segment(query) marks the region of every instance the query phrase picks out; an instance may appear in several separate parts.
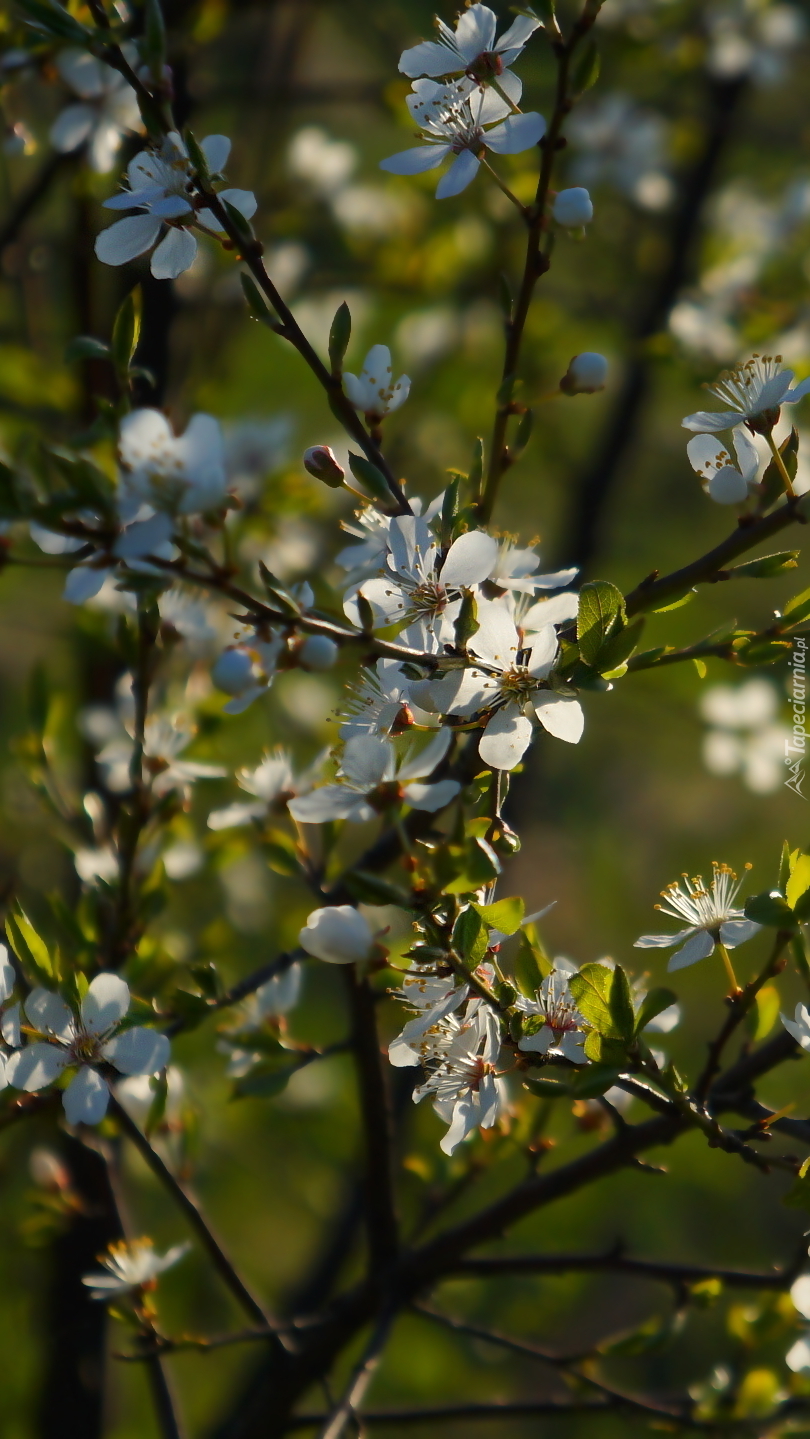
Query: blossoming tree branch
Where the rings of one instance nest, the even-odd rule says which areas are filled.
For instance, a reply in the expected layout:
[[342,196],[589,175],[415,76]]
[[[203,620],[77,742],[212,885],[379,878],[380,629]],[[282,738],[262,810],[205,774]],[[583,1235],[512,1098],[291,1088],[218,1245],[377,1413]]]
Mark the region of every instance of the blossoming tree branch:
[[[757,1082],[810,1047],[810,1007],[783,1014],[776,1037],[752,1044],[750,1022],[763,993],[790,965],[810,985],[803,925],[810,917],[810,857],[792,840],[758,889],[724,862],[663,888],[661,930],[636,940],[644,955],[581,965],[546,953],[539,914],[509,891],[509,863],[521,840],[504,815],[511,784],[537,745],[548,766],[602,719],[605,694],[639,673],[710,656],[751,668],[781,660],[808,633],[808,590],[753,629],[726,628],[644,650],[645,615],[665,615],[705,585],[774,578],[796,566],[796,550],[761,553],[784,530],[801,537],[810,504],[796,489],[798,431],[777,442],[776,426],[810,391],[775,355],[752,355],[708,388],[716,407],[686,416],[687,456],[707,496],[728,514],[728,538],[663,575],[654,560],[630,594],[569,568],[546,572],[534,545],[497,529],[498,500],[544,412],[520,387],[526,324],[538,288],[554,285],[554,240],[561,230],[585,235],[595,212],[587,189],[558,181],[569,116],[598,73],[592,34],[600,0],[558,20],[552,3],[503,17],[477,2],[400,56],[417,144],[382,160],[382,170],[406,178],[437,170],[436,201],[493,186],[506,198],[526,257],[503,294],[503,365],[486,435],[440,494],[423,494],[418,473],[402,477],[387,457],[387,440],[412,389],[381,336],[356,374],[344,370],[353,317],[341,303],[322,356],[283,298],[254,229],[256,197],[226,181],[232,142],[176,124],[159,0],[132,13],[98,0],[65,9],[54,0],[18,0],[34,45],[46,45],[77,96],[51,133],[57,150],[84,146],[94,171],[110,173],[125,134],[143,143],[103,205],[94,246],[98,264],[123,270],[141,257],[167,286],[191,268],[202,246],[222,247],[241,279],[248,316],[287,345],[290,367],[304,364],[346,437],[348,459],[323,442],[301,458],[312,480],[353,497],[335,559],[346,580],[325,607],[322,585],[289,585],[239,552],[240,504],[229,486],[221,425],[201,412],[178,434],[162,410],[135,405],[140,313],[136,274],[109,336],[77,336],[71,353],[107,365],[116,395],[75,440],[40,438],[1,468],[5,564],[62,566],[66,606],[113,600],[119,616],[116,705],[94,734],[97,782],[75,805],[57,786],[43,721],[27,743],[26,764],[76,862],[78,893],[55,896],[36,920],[12,901],[0,970],[2,1126],[61,1126],[117,1173],[121,1145],[136,1150],[159,1182],[176,1241],[165,1252],[125,1226],[84,1277],[91,1304],[108,1305],[123,1326],[118,1348],[147,1374],[162,1435],[186,1432],[171,1380],[172,1353],[258,1343],[267,1372],[261,1433],[309,1432],[329,1439],[389,1422],[439,1425],[443,1413],[376,1410],[366,1395],[402,1316],[466,1332],[434,1298],[444,1279],[470,1274],[494,1288],[506,1273],[625,1268],[674,1285],[685,1317],[700,1283],[790,1291],[797,1314],[810,1319],[804,1251],[767,1273],[684,1268],[627,1254],[480,1253],[528,1215],[624,1168],[646,1186],[644,1155],[689,1135],[805,1195],[810,1123],[760,1101]],[[354,1178],[365,1231],[363,1267],[312,1310],[275,1315],[209,1223],[167,1138],[173,1099],[172,1044],[197,1029],[238,1094],[270,1099],[298,1073],[341,1051],[352,1054],[363,1152]],[[167,698],[196,666],[195,635],[210,614],[227,611],[235,630],[208,668],[225,717],[261,704],[281,672],[349,670],[332,747],[310,763],[269,743],[258,766],[237,768],[230,802],[207,812],[209,832],[237,831],[311,907],[294,946],[231,983],[212,966],[188,989],[151,964],[156,892],[185,871],[172,836],[194,785],[231,778],[225,767],[196,756],[193,685],[182,713]],[[789,1386],[810,1366],[808,1340],[794,1337],[781,1390],[753,1417],[724,1391],[657,1394],[616,1388],[600,1353],[530,1352],[558,1375],[559,1399],[469,1407],[471,1417],[572,1416],[617,1410],[679,1433],[700,1430],[777,1435],[807,1420],[808,1390]],[[194,1247],[230,1294],[243,1327],[213,1334],[202,1312],[176,1333],[161,1315],[158,1281]],[[432,1107],[431,1143],[456,1164],[417,1227],[402,1225],[401,1097]],[[679,1073],[665,1047],[682,1014],[672,975],[699,962],[713,968],[718,1019],[702,1070]],[[346,1033],[328,1049],[292,1041],[287,1019],[326,972],[336,965],[345,991]],[[550,398],[579,407],[606,384],[607,362],[598,352],[577,353]],[[551,1108],[593,1116],[588,1146],[548,1157],[542,1134]],[[520,61],[530,45],[556,78],[552,113],[524,108]],[[529,153],[538,178],[531,201],[513,194],[501,157]],[[499,1332],[467,1329],[483,1343],[522,1346]],[[449,1216],[456,1189],[468,1198],[461,1218]],[[645,1117],[623,1118],[632,1099]]]

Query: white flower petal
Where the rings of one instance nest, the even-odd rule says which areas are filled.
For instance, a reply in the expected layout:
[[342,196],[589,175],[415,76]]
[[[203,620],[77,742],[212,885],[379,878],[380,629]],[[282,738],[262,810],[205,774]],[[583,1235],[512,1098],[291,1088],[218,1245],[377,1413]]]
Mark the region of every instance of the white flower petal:
[[709,956],[714,950],[714,941],[709,933],[705,930],[698,930],[670,959],[667,968],[671,972],[690,966]]
[[740,920],[729,920],[720,925],[720,936],[723,943],[729,948],[733,948],[745,942],[759,932],[763,926],[751,920],[744,919]]
[[96,568],[88,566],[77,566],[67,574],[63,594],[63,598],[66,602],[78,605],[94,597],[99,593],[108,577],[113,572],[108,568]]
[[404,798],[413,808],[433,813],[443,808],[455,798],[460,790],[460,785],[457,781],[446,779],[432,784],[417,782],[411,782],[404,787]]
[[448,729],[440,729],[420,753],[403,764],[398,771],[398,777],[402,782],[429,777],[446,755],[452,743],[452,732]]
[[166,1035],[145,1027],[133,1027],[116,1036],[104,1045],[103,1054],[119,1071],[127,1075],[153,1075],[164,1069],[170,1061],[170,1041]]
[[24,1010],[29,1021],[34,1028],[54,1035],[60,1039],[68,1042],[74,1033],[75,1024],[72,1012],[59,996],[41,987],[36,987],[29,993],[24,1002]]
[[522,714],[516,704],[510,703],[497,711],[489,721],[479,744],[479,755],[485,764],[495,769],[510,770],[518,764],[531,742],[534,728],[530,720]]
[[362,798],[344,785],[326,785],[314,790],[306,795],[296,797],[289,802],[288,809],[293,818],[300,823],[325,823],[340,819],[348,819],[358,822],[363,822],[374,817],[374,811]]
[[395,777],[395,753],[392,743],[380,736],[357,736],[348,741],[344,749],[341,761],[341,771],[355,788],[368,791]]
[[74,1125],[81,1123],[92,1125],[100,1122],[106,1114],[110,1095],[107,1083],[99,1073],[90,1067],[85,1065],[80,1069],[63,1094],[63,1107],[69,1124]]
[[798,1312],[810,1320],[810,1274],[804,1274],[795,1281],[790,1290],[791,1301]]
[[8,948],[0,943],[0,1003],[4,1003],[9,997],[13,991],[16,979],[15,970],[8,957]]
[[454,1105],[450,1127],[440,1143],[440,1147],[443,1153],[451,1155],[459,1144],[472,1132],[477,1128],[477,1110],[470,1095],[456,1101]]
[[236,188],[228,188],[219,192],[219,199],[225,201],[242,214],[245,219],[251,219],[255,214],[258,207],[258,202],[254,193],[248,190]]
[[172,227],[153,253],[150,267],[152,275],[158,279],[175,279],[189,268],[193,262],[197,252],[197,240],[190,231]]
[[478,157],[470,149],[465,149],[458,154],[448,170],[439,180],[436,191],[436,198],[441,199],[456,196],[465,190],[476,176],[480,163]]
[[422,173],[437,168],[451,151],[450,143],[420,146],[398,153],[380,162],[379,169],[390,173],[407,176]]
[[719,470],[711,477],[706,485],[707,494],[717,503],[722,504],[736,504],[743,503],[748,497],[748,483],[741,473],[735,467],[729,466]]
[[53,1082],[70,1062],[66,1051],[44,1042],[30,1043],[25,1049],[18,1049],[7,1060],[5,1075],[8,1084],[26,1092],[35,1092]]
[[55,149],[61,153],[69,153],[80,147],[90,136],[97,113],[92,107],[82,104],[71,104],[64,109],[51,127],[49,137]]
[[110,1029],[124,1018],[130,1008],[130,991],[125,981],[118,975],[110,973],[103,973],[96,976],[91,983],[81,1005],[82,1026],[90,1033],[101,1034]]
[[306,925],[299,933],[298,942],[307,953],[328,963],[341,964],[356,962],[368,957],[373,941],[373,935],[367,920],[357,909],[349,905],[324,907],[315,911],[308,916]]
[[128,262],[149,250],[155,243],[160,232],[161,221],[150,215],[136,215],[117,221],[99,234],[95,242],[95,254],[101,262],[114,266],[118,266]]
[[469,587],[483,582],[490,574],[496,562],[499,547],[496,539],[483,531],[470,531],[459,536],[451,546],[441,570],[441,580],[444,585]]
[[231,141],[226,135],[216,134],[204,138],[199,144],[211,172],[215,174],[223,171],[227,163],[231,149]]
[[547,696],[543,693],[534,703],[535,712],[540,722],[547,731],[555,737],[569,743],[578,743],[584,730],[584,714],[577,697],[549,692]]
[[400,57],[399,68],[400,72],[410,78],[416,78],[420,76],[430,76],[437,77],[455,73],[460,67],[459,57],[450,47],[439,42],[423,42],[404,51]]
[[548,625],[559,624],[577,618],[579,597],[576,592],[565,592],[547,599],[537,601],[526,613],[522,622],[523,632],[528,634]]
[[721,411],[719,412],[697,412],[684,418],[682,422],[682,427],[692,431],[715,433],[723,431],[739,425],[745,416],[740,411]]
[[485,134],[484,142],[489,149],[496,153],[509,154],[520,153],[537,144],[543,136],[546,128],[544,119],[538,112],[529,112],[516,115],[512,114],[500,124]]

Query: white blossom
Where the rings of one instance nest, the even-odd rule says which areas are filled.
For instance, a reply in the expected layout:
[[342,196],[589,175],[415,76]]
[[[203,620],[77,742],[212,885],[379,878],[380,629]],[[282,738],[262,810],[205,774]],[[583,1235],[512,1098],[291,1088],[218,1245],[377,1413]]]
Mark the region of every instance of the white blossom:
[[410,684],[396,660],[383,658],[377,660],[373,666],[364,666],[356,682],[349,686],[339,714],[341,739],[345,740],[364,735],[386,735],[401,724],[405,728],[415,717],[410,707]]
[[745,917],[744,910],[733,905],[743,882],[727,865],[714,862],[711,882],[707,889],[701,875],[691,880],[684,874],[682,883],[674,882],[661,892],[665,903],[656,905],[657,909],[673,918],[687,921],[688,927],[672,935],[645,935],[635,941],[635,947],[658,948],[680,947],[669,961],[668,970],[673,971],[689,966],[710,955],[718,942],[731,949],[748,940],[761,929],[761,925]]
[[352,405],[372,419],[380,420],[386,415],[398,409],[406,400],[410,391],[410,379],[404,374],[394,383],[390,350],[386,345],[374,345],[367,354],[359,377],[350,372],[344,372],[343,379],[344,390]]
[[755,355],[732,371],[724,371],[715,383],[704,387],[729,408],[716,412],[700,411],[686,417],[681,424],[688,430],[713,434],[745,424],[751,429],[761,433],[770,433],[779,418],[780,406],[797,404],[810,390],[810,376],[793,389],[794,371],[781,368],[781,357]]
[[590,223],[593,217],[593,207],[588,190],[580,186],[559,191],[552,204],[552,216],[557,223],[567,228],[578,229]]
[[441,976],[425,972],[416,966],[404,977],[401,990],[395,993],[397,997],[415,1011],[415,1017],[407,1022],[399,1035],[388,1046],[388,1057],[393,1067],[406,1067],[422,1063],[432,1052],[432,1035],[441,1033],[440,1022],[458,1009],[469,997],[469,985],[457,985],[454,975]]
[[804,1051],[810,1051],[810,1009],[803,1003],[797,1003],[795,1010],[794,1020],[790,1020],[782,1013],[780,1017],[783,1025]]
[[479,744],[479,753],[484,763],[498,769],[514,769],[531,742],[534,717],[552,735],[573,744],[579,741],[585,720],[576,694],[566,689],[552,689],[549,681],[557,655],[558,644],[554,625],[549,624],[523,641],[507,608],[497,602],[481,600],[478,606],[478,629],[467,646],[473,663],[463,669],[453,670],[437,680],[418,682],[412,688],[417,702],[446,715],[470,717],[477,713],[492,711]]
[[170,1047],[168,1037],[154,1030],[138,1026],[120,1029],[130,1007],[130,989],[120,976],[103,972],[91,982],[76,1016],[59,996],[39,986],[31,991],[22,1004],[28,1024],[38,1037],[13,1053],[6,1065],[6,1082],[29,1093],[43,1089],[68,1068],[78,1069],[62,1096],[67,1122],[97,1124],[105,1115],[109,1100],[109,1085],[97,1066],[109,1065],[126,1075],[159,1073],[168,1063]]
[[756,489],[759,455],[755,445],[740,427],[732,430],[732,439],[737,461],[735,466],[727,449],[713,432],[696,434],[687,444],[687,454],[692,467],[701,479],[704,491],[719,504],[737,504],[745,502]]
[[79,97],[79,103],[72,103],[62,110],[50,130],[50,140],[58,152],[69,153],[85,145],[90,167],[97,173],[107,173],[112,169],[125,134],[142,131],[143,127],[135,93],[124,78],[116,71],[85,51],[69,48],[61,51],[56,61],[61,76]]
[[237,782],[242,790],[255,797],[252,801],[235,803],[210,813],[207,825],[213,830],[244,826],[252,822],[265,823],[274,810],[282,811],[291,797],[307,793],[312,787],[316,776],[322,767],[325,756],[319,756],[313,764],[299,774],[295,773],[290,755],[281,747],[265,754],[259,765],[252,769],[242,768],[236,772]]
[[156,1252],[151,1239],[145,1238],[135,1241],[117,1241],[109,1245],[106,1254],[98,1257],[106,1273],[92,1273],[82,1277],[82,1283],[90,1289],[90,1298],[102,1302],[113,1300],[145,1287],[153,1288],[158,1277],[184,1257],[191,1247],[189,1243],[177,1244],[161,1255]]
[[739,686],[713,685],[705,692],[700,703],[700,714],[709,727],[704,737],[702,751],[704,765],[710,773],[723,776],[739,773],[746,787],[756,794],[774,793],[781,787],[785,777],[785,744],[792,738],[789,726],[778,719],[780,704],[775,686],[765,679],[753,678]]
[[159,716],[147,719],[144,732],[143,754],[145,772],[153,776],[150,787],[157,798],[173,790],[186,791],[197,779],[222,778],[227,772],[224,766],[181,758],[183,752],[195,736],[196,729],[184,716]]
[[421,77],[444,78],[463,75],[482,84],[492,83],[516,106],[521,99],[522,87],[520,80],[509,69],[519,57],[532,34],[541,24],[540,20],[520,15],[502,36],[496,40],[497,21],[494,12],[483,4],[475,3],[467,8],[459,17],[454,31],[437,16],[435,22],[440,37],[438,41],[422,42],[404,51],[399,61],[399,70],[409,78]]
[[569,986],[571,975],[576,972],[576,966],[560,957],[555,962],[555,969],[544,978],[535,1000],[518,995],[516,1006],[525,1016],[542,1018],[542,1025],[532,1032],[524,1033],[518,1044],[519,1050],[554,1057],[562,1057],[576,1064],[585,1064],[584,1042],[587,1032],[584,1019],[577,1007]]
[[349,590],[344,600],[344,610],[349,618],[358,623],[357,593],[361,594],[370,604],[377,624],[384,627],[397,623],[408,626],[404,639],[415,648],[434,652],[453,641],[455,621],[460,611],[463,590],[478,585],[490,575],[498,555],[498,541],[483,531],[473,530],[459,536],[450,547],[444,559],[425,519],[411,515],[391,519],[388,532],[388,554],[384,574]]
[[414,1103],[431,1096],[435,1112],[449,1127],[439,1146],[445,1154],[452,1154],[458,1145],[477,1128],[492,1128],[506,1111],[507,1096],[505,1082],[495,1074],[500,1046],[499,1021],[486,1001],[474,1000],[465,1014],[449,1013],[433,1027],[430,1053],[422,1058],[426,1073],[425,1082],[414,1090]]
[[[95,253],[103,263],[118,266],[154,249],[150,269],[156,279],[175,279],[190,267],[197,253],[197,241],[190,227],[198,225],[219,233],[219,223],[211,211],[195,209],[191,163],[185,146],[179,134],[173,132],[164,138],[159,147],[142,151],[130,162],[127,172],[128,188],[103,202],[105,208],[116,210],[138,210],[144,212],[115,222],[96,238]],[[220,173],[227,161],[231,143],[226,136],[212,135],[203,140],[200,146],[211,173]],[[248,220],[254,215],[258,204],[252,192],[236,189],[226,189],[219,192],[219,197],[236,208]],[[168,231],[155,249],[156,243],[165,226]]]
[[456,780],[443,779],[433,783],[424,783],[445,757],[452,741],[450,730],[441,729],[423,750],[403,757],[398,754],[392,742],[382,736],[364,735],[349,739],[344,748],[338,773],[340,782],[323,786],[290,801],[289,812],[300,823],[322,823],[338,819],[362,822],[374,818],[380,808],[391,802],[404,802],[415,808],[433,813],[449,804],[459,792],[460,786]]
[[299,663],[304,669],[315,672],[322,672],[333,668],[338,658],[340,651],[337,642],[328,636],[316,634],[309,634],[303,640],[296,652],[296,657]]
[[164,414],[159,409],[135,409],[122,420],[119,435],[119,456],[122,467],[122,487],[127,494],[159,511],[184,515],[203,513],[222,504],[227,494],[222,433],[217,421],[208,414],[194,414],[182,436],[176,436]]
[[369,958],[375,941],[375,936],[366,918],[360,911],[349,905],[323,907],[314,911],[307,918],[306,926],[299,931],[298,944],[309,954],[327,963],[344,964],[363,961]]
[[674,188],[668,169],[666,124],[659,113],[643,109],[622,93],[612,93],[575,109],[568,122],[567,133],[573,152],[570,173],[579,183],[587,186],[608,183],[641,207],[653,211],[665,209],[673,198]]
[[244,712],[256,699],[266,692],[275,677],[277,662],[284,647],[283,639],[277,634],[267,641],[252,637],[249,642],[231,646],[222,652],[212,667],[211,678],[216,687],[232,697],[223,707],[223,713],[236,714]]
[[436,196],[440,199],[459,194],[471,183],[478,170],[483,148],[502,155],[519,153],[537,144],[545,133],[545,121],[537,112],[513,114],[511,104],[493,89],[473,87],[471,80],[444,84],[430,79],[417,79],[407,102],[412,118],[423,128],[425,145],[396,154],[381,162],[380,168],[395,174],[412,175],[434,169],[452,155],[453,163],[437,184]]

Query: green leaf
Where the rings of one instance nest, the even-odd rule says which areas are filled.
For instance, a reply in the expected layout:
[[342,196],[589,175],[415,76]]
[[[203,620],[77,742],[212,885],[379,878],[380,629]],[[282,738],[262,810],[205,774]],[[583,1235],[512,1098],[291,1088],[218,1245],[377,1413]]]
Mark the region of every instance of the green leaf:
[[806,1171],[805,1176],[797,1178],[790,1189],[784,1196],[782,1201],[787,1207],[802,1209],[810,1212],[810,1180],[806,1176]]
[[370,497],[389,506],[392,500],[392,494],[387,481],[381,470],[364,456],[358,455],[349,451],[349,464],[352,474],[362,485]]
[[728,579],[768,579],[776,577],[798,566],[800,551],[786,551],[767,556],[735,566],[725,572]]
[[487,926],[474,906],[470,906],[461,913],[455,923],[452,934],[453,946],[465,963],[471,968],[475,968],[483,959],[488,947],[488,937]]
[[145,20],[143,44],[143,55],[149,66],[153,79],[158,82],[163,82],[163,72],[166,59],[166,30],[160,0],[145,0]]
[[791,625],[795,625],[810,616],[810,587],[794,596],[789,600],[782,611],[782,618],[790,620]]
[[472,590],[466,589],[462,591],[462,598],[460,610],[454,626],[454,639],[456,648],[465,653],[469,641],[479,629],[477,600]]
[[570,1098],[570,1089],[567,1083],[539,1076],[525,1076],[523,1085],[532,1092],[545,1099],[551,1099]]
[[104,342],[89,336],[77,336],[70,341],[66,347],[64,357],[65,363],[69,364],[78,361],[89,359],[110,360],[110,347]]
[[242,270],[239,277],[251,317],[277,333],[281,332],[283,327],[273,316],[252,277]]
[[581,655],[586,664],[595,667],[604,644],[624,623],[624,600],[620,591],[608,581],[593,581],[585,584],[580,591],[577,624],[577,638]]
[[339,377],[342,372],[343,362],[351,338],[352,324],[351,313],[348,305],[344,300],[336,311],[331,325],[328,343],[328,353],[333,376]]
[[614,970],[609,1000],[610,1015],[619,1038],[627,1044],[632,1040],[635,1027],[635,1015],[630,987],[626,973],[618,963]]
[[613,1022],[610,1010],[610,994],[613,977],[613,970],[605,965],[591,963],[585,965],[569,979],[569,987],[583,1018],[599,1032],[609,1033],[613,1032]]
[[15,915],[9,915],[6,922],[6,930],[11,946],[24,968],[33,974],[42,983],[51,984],[59,979],[58,960],[52,959],[47,947],[22,910]]
[[277,608],[291,617],[298,617],[301,613],[301,609],[298,603],[285,589],[281,583],[260,559],[259,564],[259,572],[268,597]]
[[113,362],[119,374],[126,376],[139,341],[142,309],[140,286],[135,288],[124,300],[118,310],[113,325],[111,349]]
[[523,933],[518,951],[513,963],[514,977],[521,994],[529,998],[535,998],[545,976],[538,959],[537,953],[525,934]]
[[777,889],[750,897],[745,904],[744,913],[747,918],[765,926],[788,930],[796,929],[796,920],[792,910]]
[[520,417],[514,436],[509,445],[509,457],[512,462],[517,461],[521,456],[527,447],[532,434],[534,419],[534,411],[528,407]]
[[442,506],[440,542],[443,549],[449,548],[453,540],[455,523],[459,508],[460,500],[460,491],[462,480],[461,475],[456,475],[447,486],[444,494]]
[[644,617],[639,617],[610,637],[598,652],[598,669],[602,674],[622,666],[634,652],[639,642],[645,623]]
[[386,879],[365,870],[353,869],[345,877],[345,885],[359,902],[380,906],[393,905],[403,908],[408,908],[409,898],[403,890]]
[[586,1099],[599,1097],[615,1085],[621,1074],[621,1068],[596,1062],[580,1072],[568,1083],[572,1097],[579,1099]]
[[301,861],[294,840],[282,830],[275,830],[264,843],[263,848],[269,868],[280,875],[290,878],[298,878],[301,874]]
[[156,1077],[150,1078],[150,1085],[154,1094],[146,1119],[144,1130],[147,1138],[151,1138],[155,1130],[164,1118],[168,1096],[168,1074],[166,1070]]
[[210,184],[210,170],[206,156],[190,127],[186,126],[183,132],[183,136],[192,166],[199,181],[206,187]]
[[584,1045],[585,1056],[592,1062],[601,1065],[610,1066],[621,1065],[626,1056],[624,1044],[618,1039],[603,1035],[594,1030],[587,1034]]
[[468,482],[470,493],[474,496],[478,494],[482,482],[485,462],[484,442],[482,437],[477,437],[474,443],[473,455],[468,476]]
[[572,90],[576,96],[582,95],[596,83],[600,72],[600,56],[595,42],[591,40],[587,44],[581,54],[574,68],[572,79]]
[[659,986],[648,993],[642,1003],[635,1021],[635,1034],[640,1034],[647,1025],[662,1012],[677,1002],[677,996],[672,990]]
[[471,893],[494,880],[500,872],[501,866],[497,855],[487,841],[478,836],[465,855],[465,869],[444,886],[445,893],[459,895]]
[[90,32],[70,16],[61,5],[54,3],[39,3],[39,0],[18,0],[19,6],[31,19],[36,26],[52,36],[67,40],[87,50]]
[[797,853],[790,866],[790,875],[785,890],[785,897],[791,908],[795,908],[799,899],[810,889],[810,854],[802,853]]
[[780,862],[777,883],[777,888],[781,893],[785,893],[791,870],[791,866],[797,852],[791,853],[789,844],[787,840],[784,840],[780,856]]
[[510,897],[485,905],[474,904],[472,908],[477,912],[489,927],[508,935],[516,933],[522,923],[525,910],[524,900],[520,897]]
[[240,243],[248,244],[254,241],[255,237],[250,222],[239,209],[221,196],[218,196],[219,201]]

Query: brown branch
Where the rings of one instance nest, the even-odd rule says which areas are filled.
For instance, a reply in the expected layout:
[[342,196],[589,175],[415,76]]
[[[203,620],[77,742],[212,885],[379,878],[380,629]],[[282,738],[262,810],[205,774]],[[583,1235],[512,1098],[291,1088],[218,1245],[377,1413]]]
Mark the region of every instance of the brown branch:
[[380,1280],[395,1259],[399,1244],[393,1178],[391,1121],[376,1018],[374,994],[366,978],[358,976],[355,965],[346,965],[342,969],[352,1023],[352,1044],[356,1066],[366,1154],[365,1199],[368,1230],[370,1271]]
[[790,931],[778,931],[768,960],[762,971],[737,994],[726,999],[730,1011],[717,1037],[709,1044],[709,1052],[706,1064],[694,1090],[694,1097],[698,1103],[704,1104],[713,1082],[719,1071],[723,1050],[755,1002],[758,993],[767,982],[784,967],[783,952],[791,937]]
[[790,1287],[806,1262],[806,1245],[804,1241],[795,1259],[780,1269],[762,1272],[731,1269],[716,1266],[638,1259],[624,1255],[619,1248],[600,1254],[572,1254],[512,1255],[461,1258],[454,1267],[453,1273],[483,1279],[508,1275],[549,1275],[573,1272],[600,1272],[621,1273],[647,1280],[669,1284],[676,1288],[712,1279],[720,1280],[727,1287],[737,1289],[765,1289],[784,1290]]

